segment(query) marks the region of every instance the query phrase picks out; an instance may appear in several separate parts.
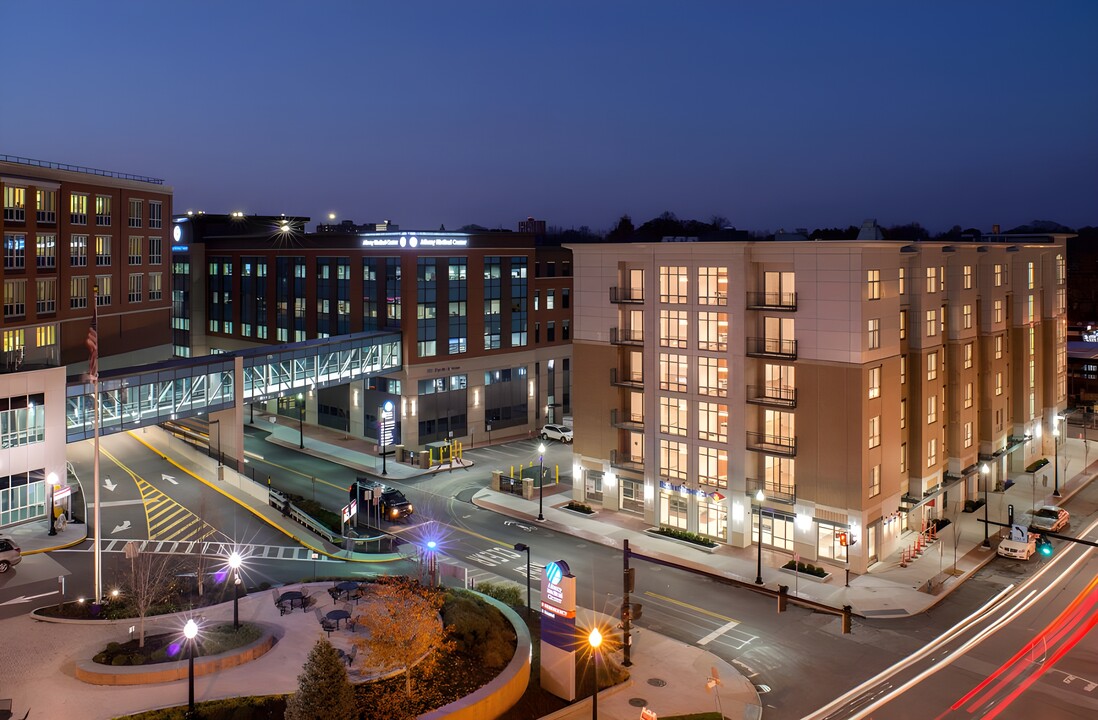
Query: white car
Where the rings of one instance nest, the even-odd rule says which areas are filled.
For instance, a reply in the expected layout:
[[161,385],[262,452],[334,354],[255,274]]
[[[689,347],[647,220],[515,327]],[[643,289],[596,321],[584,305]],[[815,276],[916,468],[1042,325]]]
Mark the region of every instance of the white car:
[[1070,518],[1068,511],[1056,506],[1044,505],[1024,514],[1030,528],[1051,532],[1057,532],[1067,526]]
[[572,443],[573,439],[573,428],[555,424],[548,424],[543,426],[540,432],[540,438],[544,440],[558,440],[564,443]]

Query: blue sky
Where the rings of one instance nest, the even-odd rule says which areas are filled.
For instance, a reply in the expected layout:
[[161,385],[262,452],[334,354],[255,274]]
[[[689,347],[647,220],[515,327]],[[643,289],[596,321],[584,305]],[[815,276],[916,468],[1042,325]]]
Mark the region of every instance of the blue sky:
[[737,227],[756,230],[857,224],[870,216],[887,225],[917,221],[933,230],[1049,219],[1075,226],[1098,223],[1098,56],[1092,49],[1098,2],[779,2],[378,2],[357,1],[19,2],[0,0],[5,71],[0,106],[0,153],[163,177],[175,190],[175,210],[293,214],[370,221],[388,219],[410,229],[471,224],[511,227],[529,214],[563,227],[610,228],[622,213],[642,222],[666,210],[691,219],[723,214]]

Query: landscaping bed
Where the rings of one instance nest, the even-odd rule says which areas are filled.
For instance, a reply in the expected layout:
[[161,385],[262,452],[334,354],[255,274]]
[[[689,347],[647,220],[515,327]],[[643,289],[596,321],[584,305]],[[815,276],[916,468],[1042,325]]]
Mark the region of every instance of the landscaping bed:
[[[98,664],[114,666],[141,665],[178,661],[188,657],[184,639],[180,632],[146,636],[144,646],[140,646],[137,638],[124,643],[111,642],[91,659]],[[235,631],[231,622],[204,627],[196,640],[195,657],[220,654],[243,646],[255,641],[263,634],[255,625],[243,624]]]

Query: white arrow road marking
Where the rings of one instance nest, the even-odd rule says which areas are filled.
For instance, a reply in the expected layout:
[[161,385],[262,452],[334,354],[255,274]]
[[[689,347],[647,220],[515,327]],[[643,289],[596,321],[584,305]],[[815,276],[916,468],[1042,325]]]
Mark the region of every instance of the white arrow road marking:
[[739,621],[733,620],[720,627],[698,641],[698,646],[704,646],[721,635],[739,625]]
[[36,595],[28,596],[20,596],[0,604],[1,605],[8,605],[28,602],[31,600],[44,597],[58,593],[58,590],[52,591]]
[[117,485],[112,482],[109,478],[105,478],[107,479],[103,482],[103,486],[108,490],[112,492],[116,489]]
[[178,482],[173,478],[175,477],[170,475],[164,474],[162,474],[162,479],[178,486]]
[[129,520],[125,520],[121,525],[117,526],[112,530],[112,534],[120,532],[128,529],[132,526]]

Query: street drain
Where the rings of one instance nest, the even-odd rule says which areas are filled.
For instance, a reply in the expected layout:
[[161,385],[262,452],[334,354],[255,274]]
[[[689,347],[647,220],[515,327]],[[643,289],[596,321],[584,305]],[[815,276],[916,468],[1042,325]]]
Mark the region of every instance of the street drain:
[[642,698],[631,698],[628,702],[631,706],[636,707],[647,707],[648,703],[646,699]]
[[651,678],[647,680],[647,684],[657,687],[663,687],[667,684],[664,680],[657,678]]

